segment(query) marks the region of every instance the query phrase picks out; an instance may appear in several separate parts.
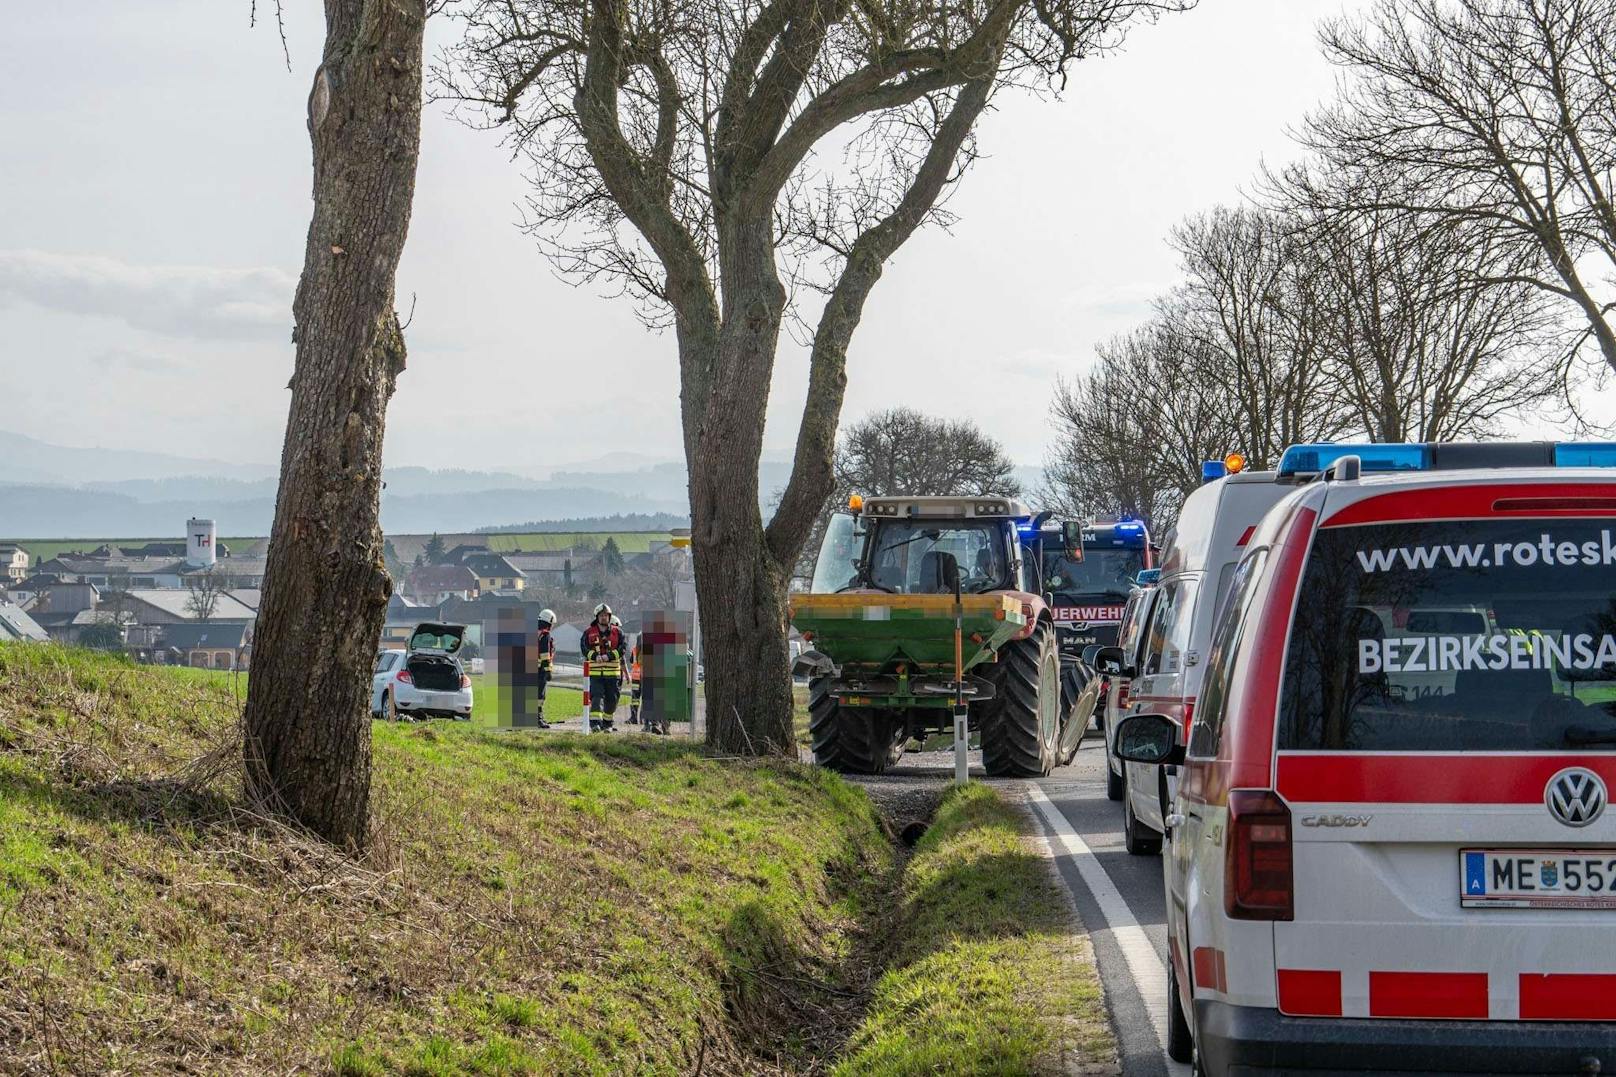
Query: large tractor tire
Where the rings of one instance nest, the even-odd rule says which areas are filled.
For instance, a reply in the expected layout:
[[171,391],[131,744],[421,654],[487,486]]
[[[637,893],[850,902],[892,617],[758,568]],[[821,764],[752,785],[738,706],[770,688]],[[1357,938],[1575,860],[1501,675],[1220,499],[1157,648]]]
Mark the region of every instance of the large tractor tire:
[[903,723],[884,711],[862,708],[842,708],[830,691],[831,677],[815,677],[809,683],[809,726],[813,756],[816,764],[842,773],[879,774],[902,758],[905,741]]
[[1041,622],[1029,637],[1009,643],[1001,651],[998,660],[983,669],[994,682],[995,695],[985,708],[980,732],[984,770],[991,777],[1036,777],[1049,774],[1055,765],[1061,708],[1061,693],[1059,661],[1053,630]]

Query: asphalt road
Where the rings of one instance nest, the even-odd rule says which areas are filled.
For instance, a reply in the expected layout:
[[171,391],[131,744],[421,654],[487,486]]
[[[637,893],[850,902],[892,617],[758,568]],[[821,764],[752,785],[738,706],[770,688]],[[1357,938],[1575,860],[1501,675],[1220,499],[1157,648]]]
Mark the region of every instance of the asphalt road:
[[[1165,1056],[1167,950],[1161,857],[1131,857],[1123,845],[1121,804],[1105,799],[1103,739],[1091,730],[1072,765],[1057,770],[1049,778],[1020,783],[1091,938],[1117,1035],[1122,1072],[1130,1077],[1187,1077],[1190,1067],[1170,1062]],[[953,763],[951,751],[907,755],[902,763],[874,782],[952,779]],[[982,779],[979,753],[971,753],[971,778]]]

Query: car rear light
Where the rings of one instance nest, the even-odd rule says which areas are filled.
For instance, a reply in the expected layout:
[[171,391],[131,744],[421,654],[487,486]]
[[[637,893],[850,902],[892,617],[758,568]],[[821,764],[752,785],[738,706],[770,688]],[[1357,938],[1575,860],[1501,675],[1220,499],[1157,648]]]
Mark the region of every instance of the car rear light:
[[413,677],[409,670],[405,669],[399,671],[396,677],[397,682],[409,685],[413,685]]
[[1193,715],[1195,704],[1194,700],[1189,700],[1184,703],[1182,718],[1183,736],[1183,744],[1188,745],[1190,740],[1190,736],[1193,720]]
[[1225,910],[1232,919],[1292,921],[1294,914],[1294,882],[1291,815],[1288,806],[1271,790],[1233,790],[1228,795],[1228,838],[1225,880]]
[[460,689],[466,689],[470,687],[471,683],[468,675],[462,673],[460,679]]
[[1122,708],[1127,706],[1129,698],[1129,689],[1130,681],[1123,679],[1117,682],[1118,701],[1117,704],[1118,709]]

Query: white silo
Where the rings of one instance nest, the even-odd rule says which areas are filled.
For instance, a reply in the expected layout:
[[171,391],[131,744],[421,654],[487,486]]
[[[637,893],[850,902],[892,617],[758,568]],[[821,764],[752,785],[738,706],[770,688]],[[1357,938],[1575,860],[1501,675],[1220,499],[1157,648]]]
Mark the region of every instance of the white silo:
[[211,519],[191,518],[187,524],[186,561],[190,565],[196,567],[206,567],[214,565],[217,559],[215,546],[216,530],[215,521]]

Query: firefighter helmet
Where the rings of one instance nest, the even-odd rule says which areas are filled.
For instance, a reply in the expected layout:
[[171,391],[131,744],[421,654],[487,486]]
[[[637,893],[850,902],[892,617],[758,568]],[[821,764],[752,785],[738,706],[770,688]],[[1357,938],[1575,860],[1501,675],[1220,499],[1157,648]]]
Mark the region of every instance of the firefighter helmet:
[[546,627],[553,626],[556,620],[556,613],[551,609],[546,608],[540,611],[537,618],[540,623]]

